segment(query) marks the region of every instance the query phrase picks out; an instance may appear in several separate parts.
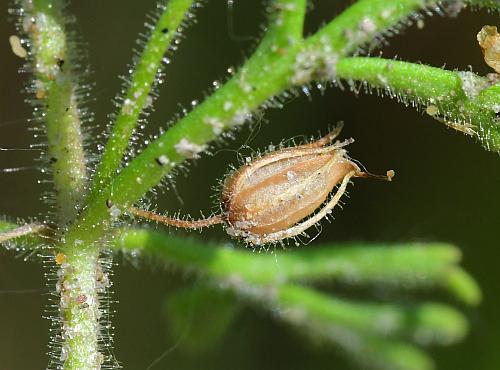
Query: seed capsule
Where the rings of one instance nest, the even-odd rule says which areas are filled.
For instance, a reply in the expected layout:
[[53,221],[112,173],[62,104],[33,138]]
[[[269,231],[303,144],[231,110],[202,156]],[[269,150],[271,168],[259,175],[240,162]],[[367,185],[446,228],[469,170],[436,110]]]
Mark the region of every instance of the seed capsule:
[[[347,155],[344,147],[353,141],[349,140],[329,145],[340,132],[342,127],[340,124],[333,132],[313,143],[274,151],[243,166],[229,177],[225,182],[222,195],[222,206],[227,226],[226,231],[232,236],[243,238],[248,243],[257,245],[274,242],[299,235],[327,215],[336,204],[344,192],[351,177],[380,177],[363,172]],[[330,194],[338,184],[338,190],[318,213],[314,213],[328,198]],[[383,178],[390,181],[395,172],[390,171]],[[299,222],[311,215],[306,221]]]
[[222,214],[199,220],[181,220],[134,208],[129,209],[134,215],[177,227],[197,229],[220,223],[225,223],[227,233],[231,236],[242,239],[250,245],[259,245],[278,242],[284,239],[299,236],[329,214],[343,195],[351,178],[356,177],[372,177],[390,181],[394,175],[394,171],[387,171],[387,176],[379,176],[361,171],[358,165],[349,158],[344,147],[353,142],[353,139],[332,143],[342,129],[342,125],[338,125],[333,131],[326,136],[312,143],[273,151],[242,166],[225,180],[221,197]]

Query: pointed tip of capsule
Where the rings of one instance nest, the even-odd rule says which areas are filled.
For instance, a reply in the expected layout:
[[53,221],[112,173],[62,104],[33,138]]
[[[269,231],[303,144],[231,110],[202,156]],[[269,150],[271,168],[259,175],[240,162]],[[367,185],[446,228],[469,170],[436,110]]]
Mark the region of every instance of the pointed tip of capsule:
[[367,178],[372,178],[387,181],[392,181],[395,175],[395,171],[393,170],[388,170],[386,173],[386,175],[378,175],[367,172],[359,172],[354,176],[358,177]]

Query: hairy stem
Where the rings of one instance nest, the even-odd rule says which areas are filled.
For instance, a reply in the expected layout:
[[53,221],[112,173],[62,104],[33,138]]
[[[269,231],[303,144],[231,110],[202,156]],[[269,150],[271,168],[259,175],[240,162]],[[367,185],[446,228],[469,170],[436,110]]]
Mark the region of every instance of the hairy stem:
[[32,224],[27,224],[8,231],[0,232],[0,243],[2,243],[14,239],[21,237],[30,235],[43,233],[47,230],[45,225],[37,223],[30,223]]
[[45,123],[45,127],[48,143],[48,154],[52,169],[54,185],[56,193],[57,214],[60,225],[66,225],[74,219],[83,196],[86,177],[86,166],[82,138],[76,79],[73,74],[74,64],[70,42],[67,38],[65,28],[66,19],[61,12],[61,2],[57,0],[36,0],[22,2],[24,13],[23,26],[31,40],[31,52],[33,59],[33,67],[36,80],[34,84],[36,101],[40,107],[37,112],[41,111],[45,112],[40,116]]
[[99,306],[98,290],[106,288],[106,284],[102,284],[104,274],[100,268],[99,261],[99,248],[90,248],[83,250],[73,248],[64,252],[66,252],[62,258],[61,270],[61,276],[57,286],[60,296],[60,304],[62,331],[61,336],[62,345],[60,357],[66,370],[100,369],[105,359],[99,348],[99,336],[100,328],[99,320],[101,313]]
[[470,72],[455,72],[419,64],[378,58],[359,57],[355,58],[345,58],[336,63],[337,78],[351,81],[362,81],[377,89],[383,94],[398,98],[403,103],[426,107],[429,115],[456,129],[476,136],[487,149],[494,151],[500,151],[500,129],[499,120],[496,115],[499,109],[500,93],[500,84],[492,86],[488,79],[476,75]]
[[135,216],[143,218],[159,223],[175,227],[183,228],[188,229],[200,229],[218,224],[220,224],[224,222],[221,215],[216,215],[198,220],[181,220],[176,218],[158,214],[154,212],[138,209],[134,207],[131,207],[127,210]]
[[169,47],[177,35],[178,29],[193,3],[194,0],[170,0],[163,9],[151,33],[138,62],[135,66],[127,92],[123,98],[123,102],[114,124],[93,181],[93,191],[95,192],[107,186],[119,167],[133,131],[137,124],[140,114],[145,106],[153,85],[155,77],[161,67],[163,58]]
[[[5,238],[1,243],[6,246],[14,245],[17,247],[25,248],[29,250],[33,250],[41,247],[46,244],[53,244],[56,240],[54,237],[54,230],[46,225],[44,224],[39,224],[35,223],[21,226],[8,221],[0,216],[0,239],[2,234],[4,236],[9,235],[9,239]],[[24,235],[16,235],[19,231],[19,229],[23,230],[25,227],[33,225],[35,229],[38,229],[39,233],[28,233]]]
[[[62,2],[57,0],[34,0],[22,2],[23,26],[31,40],[31,51],[36,80],[34,85],[36,98],[44,112],[43,116],[48,142],[48,152],[52,168],[56,199],[58,223],[62,228],[72,222],[81,206],[86,178],[86,167],[81,129],[79,99],[77,91],[79,87],[75,75],[75,60],[71,44],[66,31],[67,16],[62,14]],[[60,245],[60,258],[55,260],[59,265],[57,290],[60,295],[59,305],[58,336],[52,339],[52,357],[50,366],[72,370],[99,369],[103,359],[98,347],[100,314],[96,275],[100,268],[98,259],[99,255],[99,246],[88,244],[84,246],[63,241]]]

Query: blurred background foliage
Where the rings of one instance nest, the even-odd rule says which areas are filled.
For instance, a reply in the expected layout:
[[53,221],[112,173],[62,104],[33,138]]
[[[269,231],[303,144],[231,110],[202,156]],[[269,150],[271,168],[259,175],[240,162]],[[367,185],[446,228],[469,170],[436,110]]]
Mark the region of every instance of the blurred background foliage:
[[[442,241],[456,244],[464,253],[464,267],[476,278],[483,290],[484,300],[480,307],[467,312],[471,322],[471,333],[461,344],[432,350],[439,370],[471,369],[494,370],[500,368],[500,342],[498,244],[499,209],[500,159],[466,137],[435,121],[427,115],[388,99],[329,88],[325,92],[311,91],[311,99],[304,95],[286,102],[284,109],[269,110],[262,119],[242,129],[234,140],[192,164],[186,174],[176,177],[177,191],[161,192],[158,198],[159,209],[178,210],[195,215],[213,209],[213,189],[231,164],[236,164],[242,144],[258,150],[291,137],[325,133],[330,125],[340,120],[346,121],[343,137],[354,137],[357,141],[349,147],[350,155],[376,174],[393,167],[398,175],[393,183],[357,180],[343,210],[337,210],[335,222],[325,227],[314,243],[356,240],[381,242]],[[164,352],[169,351],[153,368],[186,369],[332,369],[349,369],[353,366],[333,347],[310,343],[288,326],[275,322],[267,312],[244,307],[233,308],[239,315],[229,309],[221,320],[234,321],[222,341],[208,351],[195,354],[182,344],[188,334],[169,337],[174,325],[163,317],[168,308],[165,298],[189,284],[194,277],[168,271],[152,262],[137,264],[135,260],[117,258],[114,279],[115,310],[115,354],[127,369],[145,369]],[[166,71],[165,83],[161,85],[154,113],[150,116],[146,134],[155,132],[195,99],[202,100],[214,80],[225,81],[228,67],[238,66],[251,51],[265,18],[262,2],[236,1],[230,13],[225,0],[207,1],[197,13],[197,23],[186,30],[185,37]],[[139,33],[144,31],[145,14],[154,8],[155,1],[130,2],[89,0],[70,4],[68,11],[77,17],[76,32],[85,43],[79,52],[87,54],[94,73],[85,79],[95,85],[91,105],[96,114],[95,126],[102,127],[108,122],[106,115],[116,109],[111,101],[122,85],[117,75],[124,75]],[[26,263],[3,252],[0,256],[0,315],[2,322],[0,333],[0,369],[37,369],[45,367],[49,322],[42,317],[47,300],[41,263]],[[454,69],[471,70],[483,75],[489,72],[476,41],[476,34],[484,24],[498,25],[498,14],[465,11],[456,18],[425,17],[423,30],[413,25],[372,53]],[[27,77],[16,72],[23,62],[12,54],[7,38],[16,31],[7,16],[8,2],[0,3],[0,35],[0,147],[27,148],[33,140],[28,121],[32,111],[20,90]],[[0,173],[0,213],[24,219],[48,212],[48,206],[40,201],[40,196],[50,185],[36,183],[42,177],[36,169],[36,151],[0,152],[0,168],[28,167],[16,173]],[[329,20],[351,2],[315,2],[307,18],[307,29],[313,31],[324,21]],[[219,228],[203,233],[203,238],[227,240]],[[228,28],[228,16],[234,25],[232,34]],[[189,309],[195,310],[195,298]]]

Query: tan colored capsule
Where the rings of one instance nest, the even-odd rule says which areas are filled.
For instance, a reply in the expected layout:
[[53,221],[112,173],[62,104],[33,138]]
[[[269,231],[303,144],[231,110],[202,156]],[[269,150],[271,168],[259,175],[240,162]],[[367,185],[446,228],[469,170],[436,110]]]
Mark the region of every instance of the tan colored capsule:
[[[360,170],[357,164],[350,160],[344,147],[352,142],[352,139],[330,145],[342,128],[340,124],[332,133],[313,143],[279,150],[263,156],[240,168],[225,181],[222,197],[222,205],[225,219],[228,225],[226,230],[230,235],[243,238],[248,242],[256,245],[274,242],[299,235],[327,215],[336,204],[344,192],[351,177],[370,177],[375,176]],[[383,179],[390,180],[395,173],[391,171]],[[328,198],[338,184],[338,190],[327,203]],[[326,202],[327,202],[318,213],[313,213]]]
[[390,181],[394,175],[394,171],[388,171],[386,176],[377,176],[362,171],[357,164],[348,157],[344,147],[353,142],[352,139],[331,144],[343,128],[340,124],[326,136],[312,143],[273,151],[244,165],[230,175],[224,182],[221,198],[222,214],[200,220],[181,220],[134,208],[130,209],[133,214],[173,226],[187,228],[200,228],[224,222],[228,235],[238,238],[252,245],[261,245],[299,236],[329,214],[343,195],[351,178],[356,177],[373,177]]

